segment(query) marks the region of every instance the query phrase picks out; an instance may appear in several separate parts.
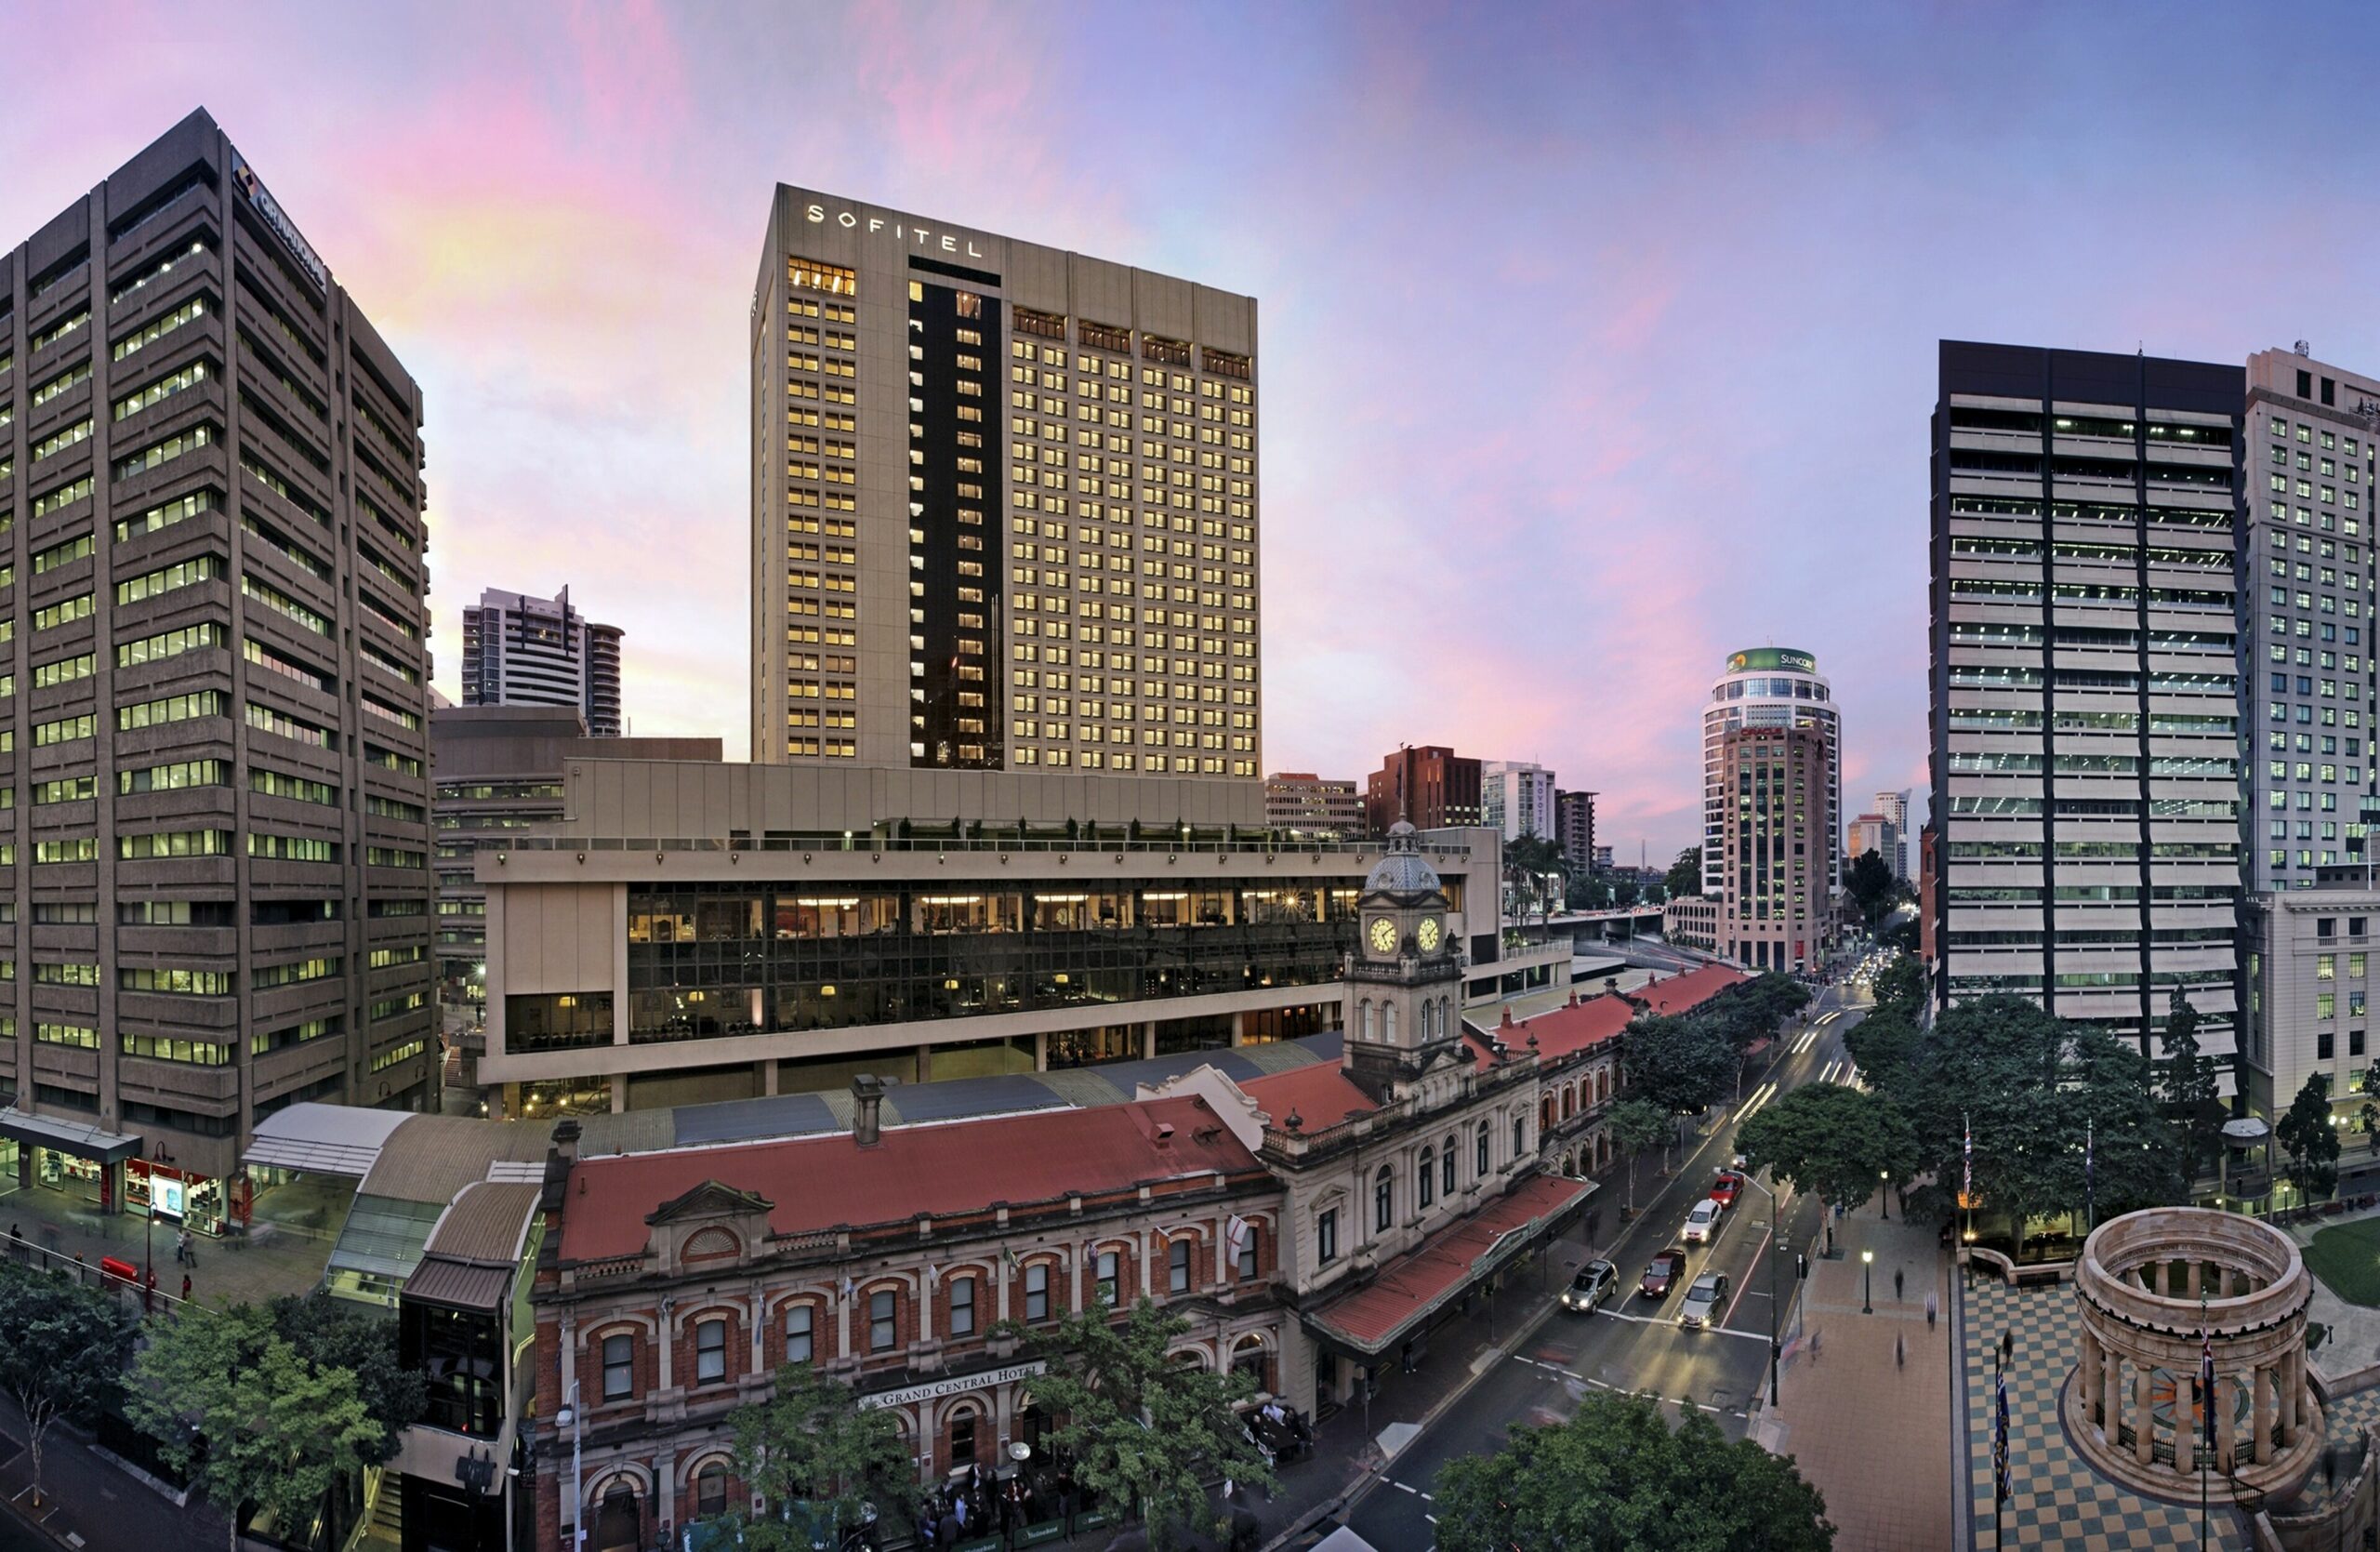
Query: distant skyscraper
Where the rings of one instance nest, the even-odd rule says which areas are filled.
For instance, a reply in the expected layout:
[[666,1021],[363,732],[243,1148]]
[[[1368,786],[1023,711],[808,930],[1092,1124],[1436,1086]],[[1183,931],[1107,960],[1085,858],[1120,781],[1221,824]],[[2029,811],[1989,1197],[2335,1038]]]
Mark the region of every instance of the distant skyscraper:
[[1872,799],[1872,814],[1889,822],[1895,838],[1886,859],[1897,878],[1906,881],[1915,874],[1910,865],[1911,839],[1910,816],[1914,809],[1922,809],[1922,804],[1911,804],[1911,791],[1906,789],[1897,791],[1878,791]]
[[[2231,1052],[2235,1008],[2234,909],[2241,881],[2234,550],[2244,376],[2240,367],[2152,358],[1943,341],[1933,433],[1931,668],[1932,822],[1937,833],[1937,997],[1951,1003],[1996,991],[2030,996],[2055,1013],[2149,1041],[2177,986],[2204,1016],[2201,1041],[2210,1055]],[[2317,621],[2334,621],[2292,577],[2289,648],[2318,646]],[[2318,695],[2306,700],[2306,734],[2332,731]],[[2272,734],[2294,739],[2294,713]]]
[[462,683],[464,706],[555,707],[577,710],[586,721],[589,737],[617,737],[623,733],[620,662],[622,630],[588,621],[571,603],[567,586],[552,600],[490,589],[464,611]]
[[1897,829],[1891,819],[1880,814],[1870,813],[1855,816],[1847,827],[1844,857],[1846,867],[1866,852],[1875,852],[1887,867],[1898,877],[1900,850]]
[[1481,823],[1499,829],[1507,842],[1528,835],[1552,840],[1556,829],[1554,772],[1532,762],[1483,762],[1481,768]]
[[1786,648],[1760,648],[1734,654],[1714,686],[1703,718],[1706,784],[1703,893],[1719,900],[1718,952],[1762,969],[1804,970],[1818,961],[1840,874],[1839,767],[1840,723],[1829,685],[1809,654]]
[[1256,301],[1174,277],[782,184],[774,190],[752,315],[751,757],[756,762],[1250,778],[1260,773]]
[[2380,710],[2373,692],[2373,561],[2369,532],[2380,419],[2380,381],[2278,349],[2254,354],[2248,360],[2243,469],[2248,469],[2242,533],[2245,679],[2240,697],[2250,749],[2245,822],[2249,886],[2257,891],[2311,887],[2321,866],[2363,861],[2345,845],[2362,797],[2375,789],[2370,739]]
[[1276,773],[1265,777],[1266,827],[1306,834],[1354,837],[1364,833],[1363,798],[1355,781],[1324,779],[1313,773]]
[[1482,767],[1479,760],[1458,756],[1449,749],[1438,746],[1407,746],[1385,758],[1382,769],[1368,776],[1366,789],[1366,823],[1374,835],[1382,835],[1401,818],[1422,829],[1482,824]]
[[1595,792],[1589,790],[1557,791],[1555,798],[1555,836],[1565,856],[1579,869],[1587,870],[1594,867],[1595,841]]

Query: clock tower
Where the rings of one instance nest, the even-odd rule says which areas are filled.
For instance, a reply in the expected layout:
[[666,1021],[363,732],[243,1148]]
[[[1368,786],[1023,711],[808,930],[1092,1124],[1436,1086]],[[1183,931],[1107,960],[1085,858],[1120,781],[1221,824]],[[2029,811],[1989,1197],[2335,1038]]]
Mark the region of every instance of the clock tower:
[[1383,1102],[1436,1065],[1461,1057],[1461,987],[1463,968],[1448,922],[1448,902],[1435,870],[1420,851],[1418,833],[1409,822],[1400,821],[1389,830],[1386,853],[1369,874],[1358,899],[1357,945],[1347,960],[1344,977],[1342,1065],[1350,1079]]

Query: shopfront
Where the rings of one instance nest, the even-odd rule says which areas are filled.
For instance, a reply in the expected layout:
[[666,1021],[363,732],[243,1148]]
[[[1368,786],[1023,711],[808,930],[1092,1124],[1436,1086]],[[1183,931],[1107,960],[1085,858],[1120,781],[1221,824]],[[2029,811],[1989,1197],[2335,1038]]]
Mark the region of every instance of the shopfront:
[[229,1183],[174,1166],[135,1158],[126,1162],[125,1192],[127,1211],[151,1214],[162,1221],[178,1223],[195,1233],[219,1237],[231,1222],[244,1220],[247,1192],[228,1189],[241,1182]]
[[13,1159],[0,1160],[10,1166],[19,1187],[42,1187],[58,1191],[108,1214],[126,1210],[126,1163],[137,1160],[144,1142],[139,1136],[105,1132],[82,1122],[30,1113],[13,1107],[0,1110],[0,1139],[12,1146]]

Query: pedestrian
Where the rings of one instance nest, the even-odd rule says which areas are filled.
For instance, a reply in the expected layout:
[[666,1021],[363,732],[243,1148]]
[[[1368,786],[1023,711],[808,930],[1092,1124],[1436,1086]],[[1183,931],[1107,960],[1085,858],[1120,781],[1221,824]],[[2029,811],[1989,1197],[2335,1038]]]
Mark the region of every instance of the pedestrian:
[[2003,1366],[2013,1360],[2013,1328],[2004,1329],[2001,1344],[2001,1357]]
[[1904,1282],[1905,1273],[1903,1268],[1896,1268],[1894,1275],[1895,1296],[1897,1303],[1904,1299]]
[[1822,1333],[1819,1328],[1812,1327],[1807,1339],[1807,1346],[1813,1364],[1819,1359]]
[[186,1305],[192,1297],[192,1280],[191,1276],[186,1272],[181,1279],[180,1298]]
[[1936,1293],[1930,1289],[1925,1296],[1924,1305],[1926,1321],[1930,1332],[1935,1328],[1937,1311],[1937,1302]]
[[176,1245],[176,1265],[187,1265],[190,1253],[190,1234],[186,1227],[178,1231]]

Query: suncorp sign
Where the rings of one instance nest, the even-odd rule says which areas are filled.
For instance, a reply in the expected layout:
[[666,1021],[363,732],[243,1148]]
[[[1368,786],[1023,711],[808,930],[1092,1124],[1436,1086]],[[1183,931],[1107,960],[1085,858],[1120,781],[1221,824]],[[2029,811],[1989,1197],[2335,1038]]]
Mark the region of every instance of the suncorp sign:
[[1731,673],[1753,670],[1791,671],[1816,674],[1815,656],[1803,651],[1769,647],[1736,653],[1727,660],[1727,671]]
[[831,213],[819,204],[807,205],[804,214],[810,224],[834,224],[849,230],[865,229],[870,235],[889,228],[899,242],[911,243],[920,249],[978,259],[985,257],[971,238],[933,232],[920,226],[893,221],[873,215],[864,216],[847,209]]

